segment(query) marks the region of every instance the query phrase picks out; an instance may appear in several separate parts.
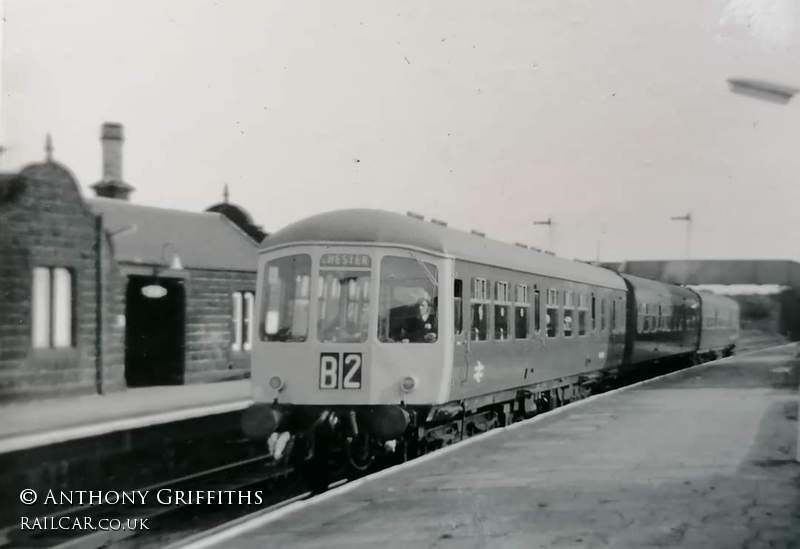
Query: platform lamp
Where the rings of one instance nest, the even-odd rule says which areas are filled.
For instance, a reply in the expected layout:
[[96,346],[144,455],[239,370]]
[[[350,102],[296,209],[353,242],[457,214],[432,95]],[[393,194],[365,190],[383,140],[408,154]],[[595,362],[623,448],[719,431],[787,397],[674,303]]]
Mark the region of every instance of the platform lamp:
[[[153,267],[153,283],[141,288],[141,294],[148,299],[158,299],[164,297],[168,292],[167,288],[158,283],[159,275],[165,271],[179,271],[183,270],[181,259],[177,252],[177,248],[173,242],[169,241],[163,244],[161,250],[161,263]],[[172,258],[167,262],[167,249],[171,247],[173,249]]]

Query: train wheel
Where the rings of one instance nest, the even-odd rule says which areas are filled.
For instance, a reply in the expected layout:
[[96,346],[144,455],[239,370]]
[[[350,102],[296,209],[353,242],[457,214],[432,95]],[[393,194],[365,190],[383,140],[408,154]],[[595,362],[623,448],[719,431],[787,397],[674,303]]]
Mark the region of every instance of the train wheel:
[[360,476],[368,471],[372,465],[375,459],[373,451],[371,438],[368,433],[363,432],[355,437],[349,437],[345,442],[345,451],[349,468],[356,476]]

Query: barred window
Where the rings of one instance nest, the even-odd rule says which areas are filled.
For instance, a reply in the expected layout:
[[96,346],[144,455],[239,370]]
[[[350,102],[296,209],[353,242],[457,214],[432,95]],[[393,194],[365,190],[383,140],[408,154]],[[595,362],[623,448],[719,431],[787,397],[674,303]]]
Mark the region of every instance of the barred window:
[[65,267],[34,267],[32,278],[32,344],[34,348],[66,348],[74,346],[73,292],[72,273]]
[[254,293],[250,291],[239,291],[232,294],[233,311],[232,316],[233,334],[231,348],[235,351],[247,351],[251,349],[252,335],[252,328],[254,297]]

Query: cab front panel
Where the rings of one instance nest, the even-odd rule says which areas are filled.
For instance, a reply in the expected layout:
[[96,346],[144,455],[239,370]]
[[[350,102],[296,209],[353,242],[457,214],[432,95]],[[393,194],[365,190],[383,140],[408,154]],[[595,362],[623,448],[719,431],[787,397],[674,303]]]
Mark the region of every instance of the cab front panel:
[[307,245],[283,247],[265,252],[259,262],[256,326],[252,356],[253,397],[257,401],[304,405],[362,405],[435,402],[441,392],[445,343],[438,329],[444,310],[430,311],[427,323],[412,321],[425,300],[430,309],[438,309],[438,294],[443,286],[440,275],[445,260],[421,252],[380,246]]

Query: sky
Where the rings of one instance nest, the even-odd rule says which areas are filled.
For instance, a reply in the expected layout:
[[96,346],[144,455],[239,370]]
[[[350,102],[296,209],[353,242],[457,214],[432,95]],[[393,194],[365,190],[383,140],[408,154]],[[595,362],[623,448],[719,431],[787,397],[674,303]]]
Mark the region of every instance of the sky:
[[221,200],[223,186],[268,232],[320,211],[358,207],[418,212],[464,229],[478,229],[497,239],[549,248],[548,230],[531,222],[552,218],[554,251],[565,257],[607,260],[685,258],[685,223],[669,219],[692,212],[691,258],[800,258],[800,97],[783,106],[730,93],[726,81],[733,76],[759,78],[800,87],[800,5],[794,0],[674,0],[667,2],[568,0],[313,1],[107,0],[4,0],[0,117],[0,171],[12,171],[44,158],[45,134],[52,133],[56,159],[74,172],[86,197],[101,176],[100,124],[109,120],[125,125],[124,179],[136,189],[131,199],[136,203],[199,211]]

